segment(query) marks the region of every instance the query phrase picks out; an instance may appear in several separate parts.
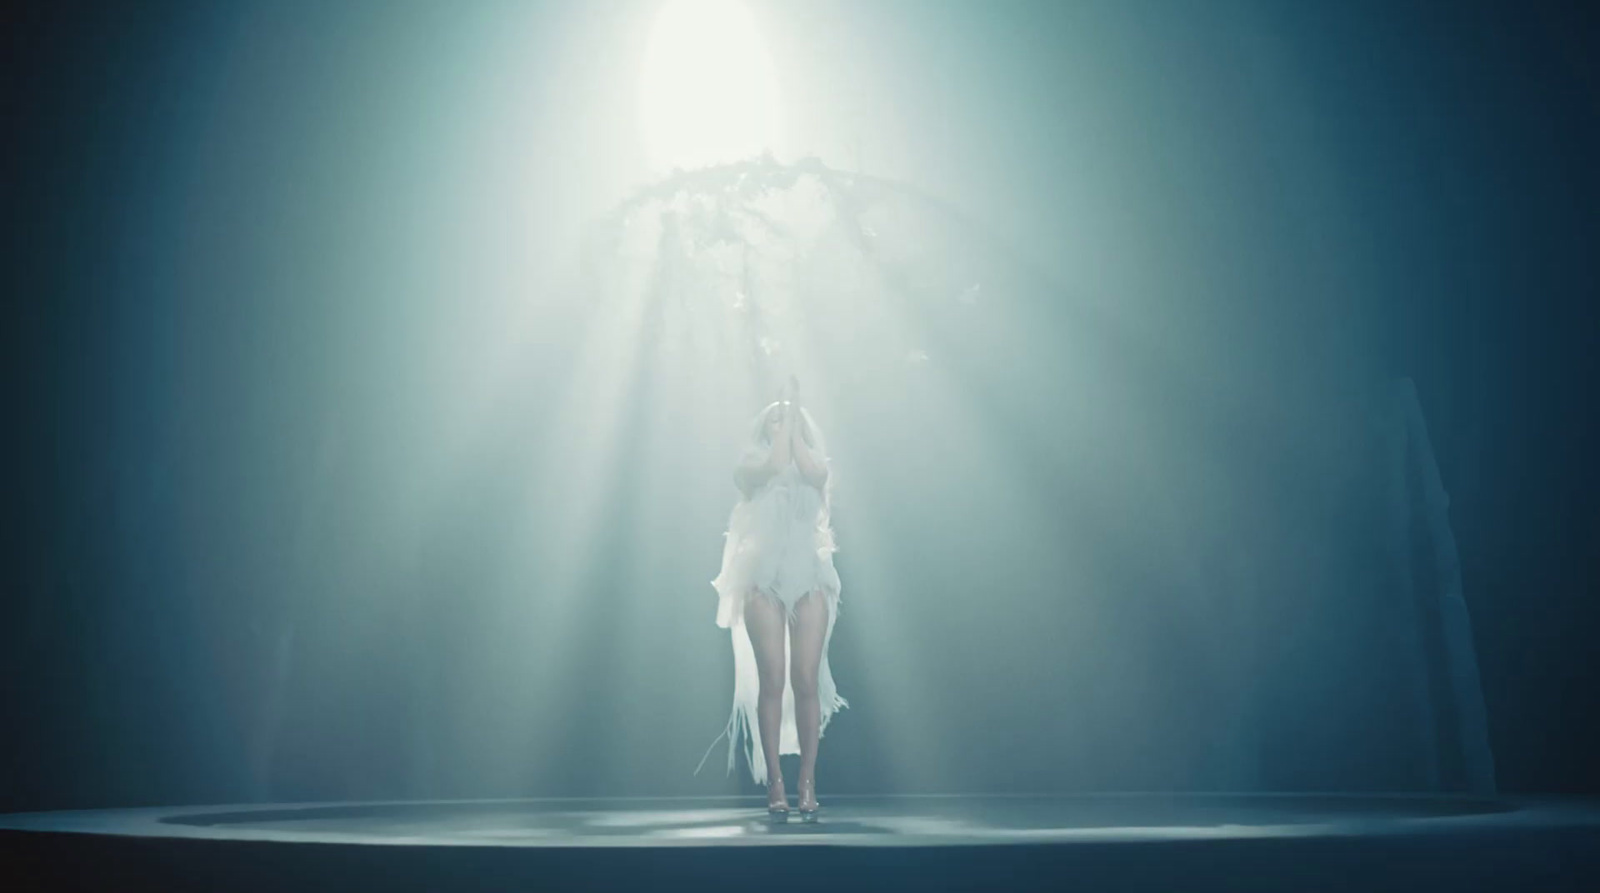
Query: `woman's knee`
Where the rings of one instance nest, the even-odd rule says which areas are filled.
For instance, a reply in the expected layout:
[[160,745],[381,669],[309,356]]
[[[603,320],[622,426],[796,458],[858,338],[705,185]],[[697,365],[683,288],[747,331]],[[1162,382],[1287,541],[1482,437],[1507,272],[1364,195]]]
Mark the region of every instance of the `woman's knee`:
[[762,698],[781,698],[785,687],[786,682],[781,667],[772,670],[762,669],[758,671],[759,685],[758,696]]
[[790,683],[797,698],[815,697],[818,693],[818,669],[814,667],[796,667],[791,679]]

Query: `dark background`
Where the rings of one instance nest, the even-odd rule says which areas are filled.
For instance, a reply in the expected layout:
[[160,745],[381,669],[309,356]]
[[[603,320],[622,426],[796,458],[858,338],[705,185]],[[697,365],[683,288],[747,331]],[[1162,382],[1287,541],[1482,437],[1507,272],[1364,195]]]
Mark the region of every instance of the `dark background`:
[[[376,304],[354,295],[331,311],[322,299],[331,282],[294,272],[307,252],[324,259],[357,243],[325,244],[352,222],[298,217],[295,196],[327,188],[364,164],[331,140],[302,160],[296,187],[232,221],[241,244],[275,244],[283,251],[228,251],[191,229],[195,249],[243,285],[225,306],[187,306],[183,283],[154,277],[142,259],[159,244],[171,250],[169,191],[191,174],[207,52],[250,21],[244,5],[47,3],[13,7],[3,27],[6,482],[0,645],[0,809],[26,809],[226,800],[265,795],[248,780],[244,722],[226,705],[254,697],[273,646],[257,634],[285,615],[310,610],[328,630],[336,611],[303,607],[277,549],[199,555],[184,531],[225,530],[239,542],[277,542],[318,479],[284,470],[315,468],[326,441],[265,444],[285,419],[310,426],[334,412],[354,428],[378,424],[388,392],[316,387],[338,378],[340,345],[361,333],[370,348],[393,358],[417,346],[391,329],[365,334],[358,319]],[[1298,68],[1318,143],[1340,170],[1341,195],[1359,223],[1352,244],[1378,273],[1350,300],[1352,367],[1416,380],[1452,503],[1502,787],[1511,791],[1599,791],[1596,637],[1600,632],[1600,480],[1596,476],[1597,222],[1600,92],[1595,19],[1583,3],[1260,3],[1223,4],[1250,13]],[[375,722],[354,721],[308,686],[279,759],[277,798],[494,793],[465,783],[406,784],[415,767],[341,742],[412,734],[403,688],[378,670],[363,688]],[[1338,314],[1326,281],[1274,293],[1279,337],[1290,340]],[[1055,4],[1008,4],[992,14],[1006,33],[1028,33],[1034,77],[1049,78]],[[292,483],[238,511],[196,515],[176,486],[227,491],[242,473]],[[393,621],[387,632],[424,655],[471,635],[425,605]],[[1263,134],[1226,117],[1219,103],[1211,150],[1251,158]],[[471,550],[436,544],[419,571],[472,586]],[[365,508],[351,489],[323,536],[357,536]],[[538,774],[518,793],[599,791],[606,786],[575,768],[565,788]],[[494,503],[493,482],[469,477],[452,498],[455,509]],[[1139,5],[1137,15],[1186,35],[1176,3]],[[344,34],[307,28],[308,59],[338,54]],[[1314,786],[1322,775],[1266,771],[1266,787]],[[281,148],[268,144],[232,158],[245,173]],[[1252,312],[1254,296],[1216,299],[1218,314]],[[1228,36],[1195,29],[1189,48],[1229,47]],[[1055,129],[1015,137],[1046,152]],[[295,143],[297,119],[285,114],[275,137]],[[324,393],[319,404],[274,395]],[[1343,786],[1361,773],[1331,774],[1329,784]],[[1297,270],[1275,272],[1292,287]],[[382,468],[363,485],[382,487]]]

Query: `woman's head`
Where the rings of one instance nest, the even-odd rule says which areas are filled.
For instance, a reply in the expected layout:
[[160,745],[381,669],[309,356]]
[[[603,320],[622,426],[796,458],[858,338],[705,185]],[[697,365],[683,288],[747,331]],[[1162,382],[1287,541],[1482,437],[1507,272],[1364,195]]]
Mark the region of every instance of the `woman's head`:
[[784,414],[788,407],[787,403],[780,401],[769,405],[762,412],[758,428],[758,435],[761,440],[770,443],[776,439],[782,426]]
[[[793,410],[795,414],[792,423],[799,432],[812,459],[825,463],[829,461],[829,454],[824,433],[807,410],[788,401],[781,400],[764,407],[754,418],[751,428],[751,439],[741,459],[741,464],[751,464],[765,461],[770,456],[776,441],[781,435],[785,413]],[[832,486],[832,478],[830,474],[824,487],[824,503]]]

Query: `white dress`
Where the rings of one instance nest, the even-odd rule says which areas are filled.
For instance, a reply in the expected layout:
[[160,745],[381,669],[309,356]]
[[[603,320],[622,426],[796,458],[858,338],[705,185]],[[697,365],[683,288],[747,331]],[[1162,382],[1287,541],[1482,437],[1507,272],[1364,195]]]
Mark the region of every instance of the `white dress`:
[[[829,667],[827,652],[839,606],[840,581],[831,556],[835,550],[825,493],[807,483],[792,463],[734,507],[730,516],[720,575],[712,582],[719,598],[716,624],[731,631],[735,670],[733,708],[724,735],[728,737],[728,768],[731,773],[741,736],[754,782],[764,785],[767,775],[756,712],[760,681],[754,651],[744,623],[745,600],[755,591],[772,596],[781,602],[792,617],[797,602],[813,590],[825,594],[828,618],[819,670],[820,727],[824,730],[833,714],[848,703],[838,694]],[[783,754],[800,753],[792,693],[786,673],[778,751]]]

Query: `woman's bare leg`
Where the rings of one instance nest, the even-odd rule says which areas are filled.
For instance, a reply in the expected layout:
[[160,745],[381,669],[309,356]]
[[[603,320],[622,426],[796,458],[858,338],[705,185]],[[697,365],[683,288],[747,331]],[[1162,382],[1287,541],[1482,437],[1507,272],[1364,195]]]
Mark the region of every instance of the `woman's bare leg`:
[[805,803],[807,796],[815,797],[815,767],[820,735],[820,704],[818,686],[819,670],[829,617],[825,592],[814,591],[801,599],[797,604],[791,632],[790,681],[794,693],[795,717],[801,753],[799,784],[803,809],[815,803]]
[[779,761],[780,737],[786,661],[785,648],[786,617],[783,606],[772,597],[753,592],[747,599],[745,607],[745,624],[756,657],[759,679],[757,717],[763,755],[766,763],[769,789],[769,805],[786,800]]

